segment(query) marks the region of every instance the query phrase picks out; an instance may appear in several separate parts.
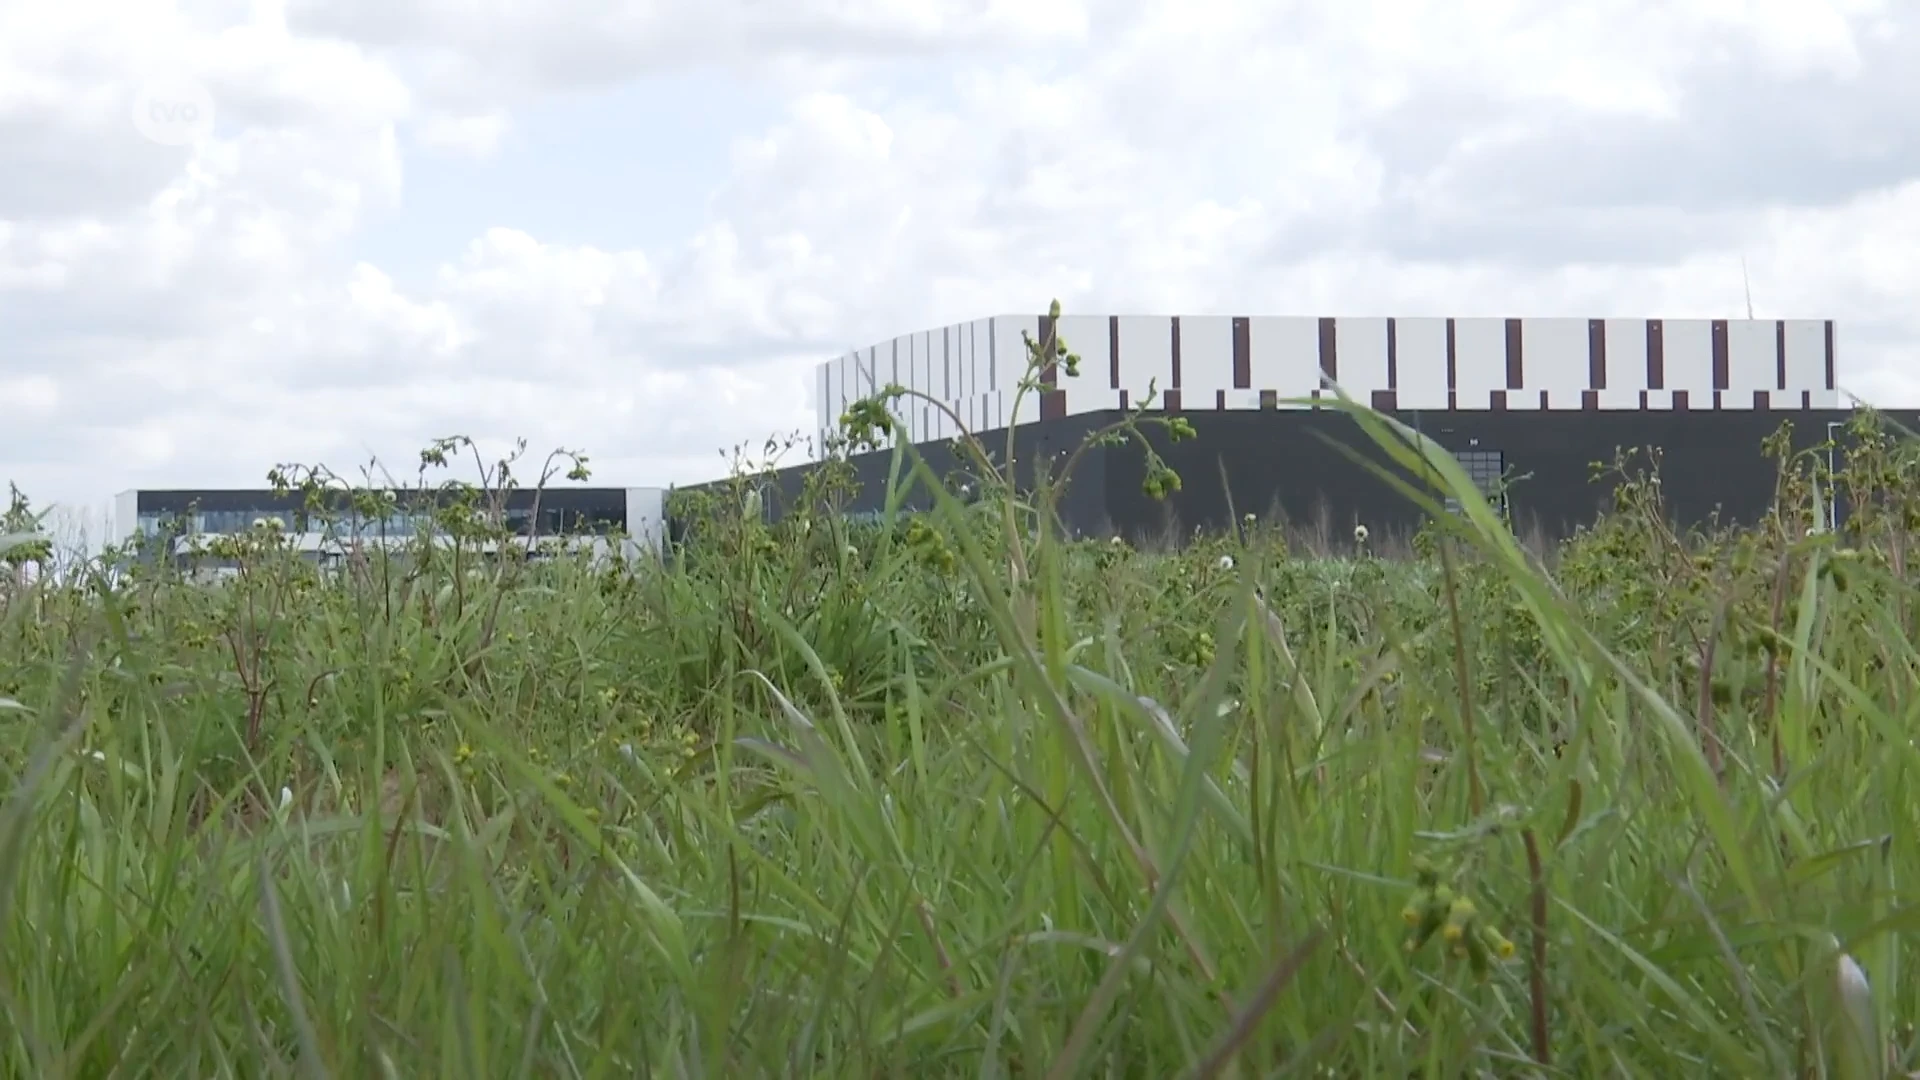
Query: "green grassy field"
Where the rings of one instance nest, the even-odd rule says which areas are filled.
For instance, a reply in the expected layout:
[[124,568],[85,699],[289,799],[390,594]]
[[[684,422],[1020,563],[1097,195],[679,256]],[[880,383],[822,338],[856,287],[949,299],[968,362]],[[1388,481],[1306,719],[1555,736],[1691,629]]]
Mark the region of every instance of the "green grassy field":
[[1618,513],[1538,566],[1455,470],[1435,474],[1469,505],[1393,559],[1356,540],[1339,560],[1290,554],[1287,533],[1261,524],[1172,553],[1055,539],[1004,492],[865,528],[806,511],[770,528],[724,498],[707,506],[685,559],[624,574],[571,563],[493,565],[456,546],[323,578],[262,528],[236,545],[240,576],[213,587],[161,572],[10,587],[0,619],[0,1057],[6,1076],[617,1077],[1885,1076],[1915,1068],[1913,931],[1920,664],[1907,540],[1919,502],[1905,449],[1887,442],[1838,479],[1865,494],[1844,534],[1812,532],[1814,460],[1786,463],[1781,517],[1742,533],[1675,537],[1654,512],[1657,484],[1628,484]]

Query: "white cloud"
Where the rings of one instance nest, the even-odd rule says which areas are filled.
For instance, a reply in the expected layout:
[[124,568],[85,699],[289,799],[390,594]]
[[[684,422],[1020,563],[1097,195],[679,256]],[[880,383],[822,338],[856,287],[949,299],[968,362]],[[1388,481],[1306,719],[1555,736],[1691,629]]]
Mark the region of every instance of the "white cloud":
[[418,138],[423,145],[482,158],[490,156],[497,151],[510,126],[510,119],[507,113],[497,110],[477,115],[457,115],[435,112],[423,117],[418,130]]
[[[1741,311],[1743,257],[1762,313],[1842,319],[1845,381],[1897,405],[1920,403],[1920,307],[1920,85],[1909,76],[1920,12],[1889,0],[1364,0],[1314,6],[1254,0],[803,0],[662,5],[610,0],[97,2],[0,10],[0,131],[14,167],[0,172],[0,324],[10,328],[0,384],[0,471],[38,497],[94,502],[128,485],[257,483],[271,463],[317,459],[347,469],[375,452],[404,470],[426,438],[456,433],[586,448],[603,480],[643,483],[714,476],[725,447],[811,426],[809,365],[820,357],[906,329],[1061,300],[1078,310],[1729,315]],[[609,94],[660,73],[701,67],[782,97],[773,122],[723,132],[734,148],[698,202],[650,203],[643,193],[584,206],[560,184],[540,197],[608,227],[608,240],[541,229],[543,207],[496,195],[502,169],[538,170],[548,105]],[[128,113],[135,90],[161,76],[198,79],[217,110],[213,139],[183,149],[144,141]],[[677,168],[681,149],[607,109],[602,153]],[[486,221],[453,240],[411,228],[423,200],[469,203]],[[637,219],[663,240],[640,250],[610,238]],[[388,262],[396,248],[438,272],[410,275]],[[399,237],[370,255],[374,228]]]

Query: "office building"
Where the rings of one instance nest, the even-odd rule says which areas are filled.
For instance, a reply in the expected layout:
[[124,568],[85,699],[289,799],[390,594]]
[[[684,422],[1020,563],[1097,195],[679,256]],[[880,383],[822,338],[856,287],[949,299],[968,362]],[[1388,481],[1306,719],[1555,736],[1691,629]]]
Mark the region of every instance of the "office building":
[[[422,533],[445,536],[436,523],[436,508],[452,504],[453,493],[442,491],[391,491],[391,512],[376,516],[358,514],[341,492],[315,513],[299,492],[280,495],[271,490],[128,490],[116,496],[112,542],[123,546],[137,535],[169,540],[177,557],[197,556],[204,563],[209,541],[218,536],[245,533],[259,523],[278,522],[296,550],[322,561],[344,557],[357,548],[398,547],[416,539]],[[517,536],[550,538],[561,548],[589,548],[603,555],[628,557],[662,550],[665,534],[664,489],[653,488],[558,487],[541,490],[517,489],[505,493],[501,508],[504,522]]]

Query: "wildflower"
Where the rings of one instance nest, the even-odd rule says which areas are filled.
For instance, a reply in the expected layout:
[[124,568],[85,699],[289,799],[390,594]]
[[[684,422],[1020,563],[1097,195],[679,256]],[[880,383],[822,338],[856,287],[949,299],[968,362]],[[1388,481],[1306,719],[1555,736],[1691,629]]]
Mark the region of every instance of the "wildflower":
[[1481,915],[1472,901],[1441,882],[1437,871],[1424,859],[1415,859],[1416,891],[1400,913],[1409,930],[1402,945],[1408,953],[1416,952],[1437,932],[1453,958],[1465,960],[1476,977],[1485,978],[1493,961],[1511,958],[1515,951],[1514,944]]
[[1220,569],[1229,571],[1234,568],[1235,563],[1231,555],[1222,555],[1219,560],[1218,564]]
[[1355,543],[1362,544],[1366,543],[1369,535],[1367,527],[1363,524],[1356,524],[1353,531]]
[[454,757],[455,763],[459,765],[465,765],[473,756],[473,750],[469,744],[462,742],[457,748]]

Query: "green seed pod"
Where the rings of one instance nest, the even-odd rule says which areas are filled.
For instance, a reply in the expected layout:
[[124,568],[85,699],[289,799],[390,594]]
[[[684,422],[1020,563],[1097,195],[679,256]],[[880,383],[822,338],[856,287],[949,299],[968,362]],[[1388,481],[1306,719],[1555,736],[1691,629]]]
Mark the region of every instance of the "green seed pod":
[[1488,976],[1490,969],[1489,947],[1477,936],[1472,936],[1464,944],[1465,954],[1474,977],[1484,980]]
[[1415,871],[1417,887],[1423,892],[1430,894],[1439,886],[1439,876],[1437,871],[1425,856],[1417,856],[1413,863]]
[[1470,938],[1470,931],[1477,913],[1471,901],[1464,897],[1459,897],[1450,905],[1442,932],[1444,938],[1451,944],[1458,944]]
[[1413,897],[1403,908],[1401,914],[1402,919],[1409,927],[1417,927],[1426,917],[1431,900],[1431,892],[1427,890],[1416,891]]
[[1479,936],[1485,947],[1497,958],[1504,959],[1512,957],[1515,952],[1515,945],[1494,927],[1483,923],[1479,929]]

